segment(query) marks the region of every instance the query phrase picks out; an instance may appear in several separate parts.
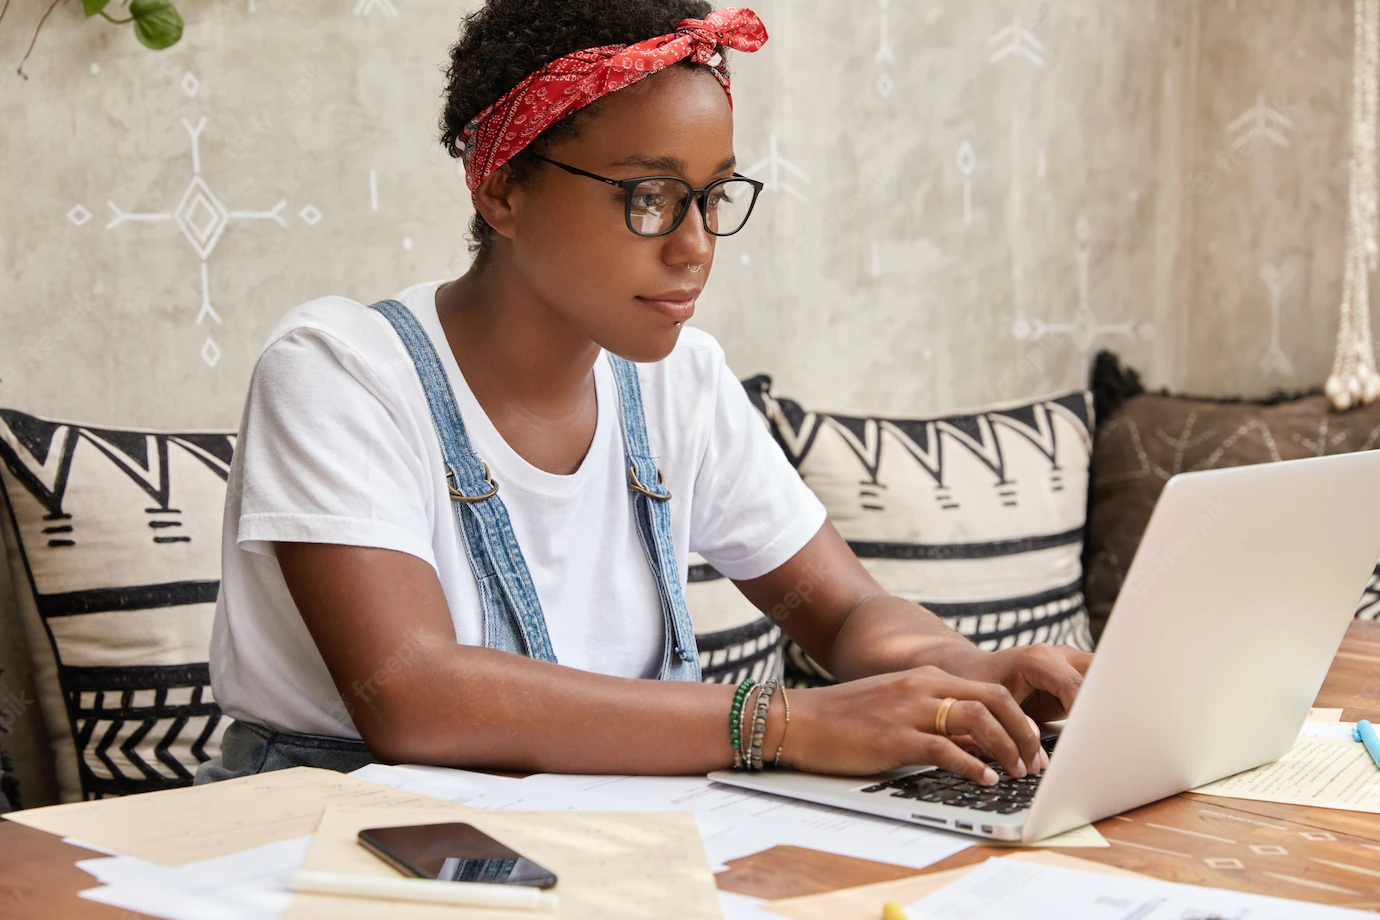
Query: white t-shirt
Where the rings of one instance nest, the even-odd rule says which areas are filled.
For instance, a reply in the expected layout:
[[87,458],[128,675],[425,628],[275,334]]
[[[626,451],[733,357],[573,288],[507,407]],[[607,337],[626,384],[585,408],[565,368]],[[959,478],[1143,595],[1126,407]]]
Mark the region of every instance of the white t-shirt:
[[[478,593],[449,499],[439,441],[413,362],[386,318],[363,304],[333,295],[291,309],[269,335],[252,376],[228,483],[223,533],[223,571],[209,656],[214,697],[228,715],[279,730],[358,738],[322,658],[286,587],[272,541],[329,543],[387,548],[415,555],[434,566],[447,599],[458,644],[482,645],[482,616]],[[627,677],[656,677],[664,649],[664,623],[659,596],[632,517],[613,369],[602,352],[594,366],[598,413],[594,440],[576,473],[550,474],[529,464],[504,441],[477,402],[458,368],[437,317],[436,281],[410,287],[395,297],[417,316],[442,359],[474,451],[490,467],[536,587],[558,662],[589,671]],[[672,353],[660,362],[638,365],[650,443],[670,492],[673,539],[683,582],[693,550],[732,579],[758,578],[789,560],[822,526],[826,512],[775,445],[711,335],[686,327]]]

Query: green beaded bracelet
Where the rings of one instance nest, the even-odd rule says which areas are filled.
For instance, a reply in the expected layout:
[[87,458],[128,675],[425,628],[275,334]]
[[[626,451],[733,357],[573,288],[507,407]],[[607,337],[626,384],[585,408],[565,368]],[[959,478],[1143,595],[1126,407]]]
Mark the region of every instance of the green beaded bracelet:
[[734,756],[734,769],[741,769],[743,765],[743,760],[741,740],[741,721],[744,704],[748,693],[756,683],[755,679],[747,678],[738,685],[734,696],[730,714],[730,738]]

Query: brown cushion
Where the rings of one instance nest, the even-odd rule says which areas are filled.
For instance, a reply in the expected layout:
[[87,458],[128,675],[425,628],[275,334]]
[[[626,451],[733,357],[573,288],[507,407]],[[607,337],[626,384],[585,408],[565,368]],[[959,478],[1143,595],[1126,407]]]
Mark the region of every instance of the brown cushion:
[[[1100,401],[1093,453],[1089,512],[1084,554],[1085,594],[1095,635],[1100,635],[1160,493],[1171,476],[1179,472],[1237,466],[1380,448],[1380,404],[1344,413],[1335,413],[1321,393],[1259,402],[1220,401],[1142,392],[1137,374],[1104,353],[1094,373],[1093,388],[1100,398],[1115,392],[1120,404]],[[1380,571],[1357,613],[1375,617],[1380,609],[1375,593]]]

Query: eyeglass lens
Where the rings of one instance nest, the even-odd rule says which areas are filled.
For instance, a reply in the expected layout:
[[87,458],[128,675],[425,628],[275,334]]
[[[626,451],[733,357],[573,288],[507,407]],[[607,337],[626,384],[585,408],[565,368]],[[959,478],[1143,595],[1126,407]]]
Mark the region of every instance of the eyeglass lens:
[[[689,201],[689,185],[674,179],[651,179],[634,186],[629,203],[629,217],[634,233],[651,236],[666,232],[679,220]],[[738,231],[747,219],[753,200],[753,185],[745,180],[731,179],[714,187],[707,195],[706,208],[707,228],[711,233],[726,235]]]

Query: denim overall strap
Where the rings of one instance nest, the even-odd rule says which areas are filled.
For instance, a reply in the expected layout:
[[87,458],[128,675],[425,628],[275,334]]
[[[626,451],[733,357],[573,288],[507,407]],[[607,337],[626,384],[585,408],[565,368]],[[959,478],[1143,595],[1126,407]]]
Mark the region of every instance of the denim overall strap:
[[666,644],[660,678],[664,680],[700,681],[701,671],[693,626],[686,605],[673,543],[669,502],[671,496],[651,455],[639,380],[635,364],[609,353],[618,389],[626,458],[629,465],[629,484],[639,536],[657,584],[666,620]]
[[504,505],[487,468],[472,451],[453,392],[431,339],[408,308],[394,300],[384,300],[370,306],[390,321],[411,356],[425,393],[443,452],[453,508],[479,590],[483,613],[485,646],[555,663],[556,659],[537,594]]

